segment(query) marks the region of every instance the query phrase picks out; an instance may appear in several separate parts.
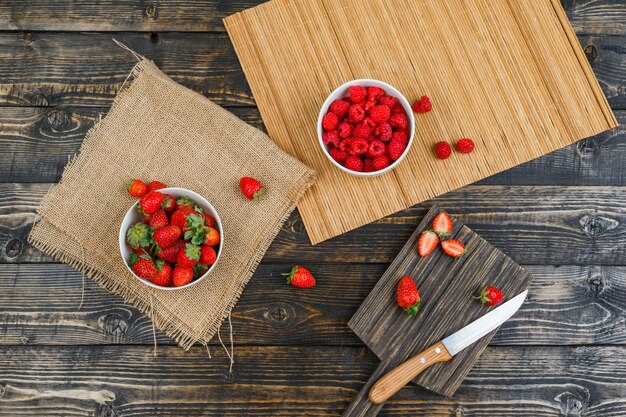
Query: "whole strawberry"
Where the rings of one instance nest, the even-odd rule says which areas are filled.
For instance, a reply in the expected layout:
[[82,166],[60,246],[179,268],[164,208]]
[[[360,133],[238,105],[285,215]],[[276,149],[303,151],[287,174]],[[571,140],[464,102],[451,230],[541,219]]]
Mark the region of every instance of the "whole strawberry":
[[157,246],[161,249],[165,249],[171,246],[178,241],[181,236],[182,232],[180,228],[173,225],[168,226],[160,227],[153,232],[153,239]]
[[264,194],[265,190],[259,181],[251,177],[243,177],[240,181],[240,188],[245,197],[251,200],[257,200],[261,198]]
[[156,212],[160,208],[163,201],[164,195],[156,191],[152,191],[140,198],[139,204],[139,210],[142,214],[146,214],[151,215]]
[[155,251],[157,257],[170,263],[176,263],[178,254],[179,251],[185,247],[185,243],[183,240],[179,240],[169,247],[164,249],[158,247]]
[[482,288],[479,296],[473,298],[480,300],[484,304],[488,306],[494,306],[502,302],[504,298],[504,296],[501,290],[492,286],[486,286]]
[[191,268],[197,264],[200,258],[200,247],[187,243],[185,248],[179,251],[177,257],[177,262],[178,266],[187,267]]
[[211,246],[207,244],[208,245],[203,245],[200,250],[200,256],[199,263],[206,265],[213,265],[217,259],[217,255],[215,251]]
[[430,112],[432,109],[432,104],[428,96],[422,96],[420,100],[414,103],[412,106],[413,111],[419,113],[423,113]]
[[150,246],[152,237],[150,229],[148,225],[144,223],[137,223],[128,229],[126,236],[126,240],[129,245],[134,249],[139,248],[144,248]]
[[138,276],[142,278],[150,280],[154,278],[157,273],[157,269],[154,263],[150,257],[143,255],[139,257],[135,254],[131,254],[130,257],[131,268],[134,273]]
[[157,285],[165,287],[168,287],[172,285],[172,268],[170,264],[162,260],[155,261],[155,265],[157,269],[157,273],[155,275],[152,279],[152,282]]
[[192,267],[179,266],[174,267],[173,274],[173,284],[178,287],[186,285],[190,283],[193,279],[193,271]]
[[178,227],[182,230],[186,229],[188,225],[188,216],[193,215],[199,214],[192,208],[183,206],[184,207],[177,208],[172,214],[170,218],[170,224]]
[[287,283],[289,283],[295,287],[302,288],[308,288],[312,287],[316,285],[316,280],[307,268],[295,265],[289,273],[283,274],[283,275],[287,276]]
[[158,210],[150,217],[149,224],[153,229],[161,228],[162,227],[167,226],[169,221],[167,215],[164,210]]
[[397,291],[397,300],[398,306],[404,310],[410,318],[418,312],[421,305],[420,295],[413,279],[409,276],[403,276],[398,284]]
[[150,191],[156,191],[160,189],[168,187],[163,183],[158,181],[151,181],[148,185],[149,192]]
[[130,184],[128,187],[128,191],[130,195],[134,197],[139,198],[143,197],[148,191],[148,186],[142,181],[138,179],[134,179]]
[[216,220],[212,215],[205,213],[204,214],[205,225],[209,227],[214,227],[216,223]]
[[170,213],[176,209],[176,199],[172,196],[168,194],[163,194],[164,198],[161,207],[162,211],[163,209],[166,213]]
[[205,243],[210,246],[214,246],[220,243],[220,235],[218,230],[213,227],[208,227],[205,234],[204,243]]
[[181,196],[183,197],[179,197],[176,201],[176,207],[179,208],[185,207],[190,208],[194,208],[195,202],[186,196]]

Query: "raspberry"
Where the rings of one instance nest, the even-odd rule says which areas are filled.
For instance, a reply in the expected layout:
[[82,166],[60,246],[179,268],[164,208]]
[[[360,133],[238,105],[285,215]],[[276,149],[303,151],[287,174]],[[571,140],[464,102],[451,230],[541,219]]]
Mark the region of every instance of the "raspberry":
[[447,142],[443,141],[436,143],[434,149],[436,156],[440,159],[446,159],[451,155],[452,151],[451,147]]
[[363,101],[366,97],[367,93],[365,88],[361,86],[351,86],[349,89],[349,96],[352,103],[359,103]]
[[384,143],[379,140],[372,140],[369,145],[368,152],[368,156],[373,157],[375,157],[380,156],[385,154],[386,147]]
[[332,130],[334,131],[324,132],[322,135],[323,142],[327,145],[331,144],[335,146],[338,146],[340,139],[337,130]]
[[350,136],[352,129],[352,125],[349,125],[351,124],[344,122],[340,122],[337,127],[338,131],[338,134],[340,138],[346,138]]
[[458,152],[463,153],[470,153],[473,151],[474,147],[474,143],[471,139],[467,138],[462,138],[457,142],[455,147]]
[[363,163],[363,172],[374,172],[373,161],[371,158],[366,158]]
[[367,96],[368,100],[372,100],[377,101],[383,96],[385,95],[385,91],[381,88],[379,87],[371,86],[367,88]]
[[389,119],[391,115],[391,111],[389,107],[384,105],[378,105],[370,108],[370,117],[374,122],[379,123],[385,122]]
[[391,136],[391,140],[398,140],[404,142],[408,142],[408,132],[404,129],[398,129],[394,131],[393,132]]
[[364,123],[369,126],[369,127],[374,128],[377,126],[377,123],[369,117],[365,117],[363,120],[363,124]]
[[378,171],[383,169],[389,166],[390,164],[390,159],[386,155],[382,155],[374,158],[372,164],[373,162],[373,167],[375,171]]
[[403,106],[398,102],[396,104],[391,107],[391,113],[392,115],[399,114],[406,114],[406,113]]
[[348,120],[353,123],[357,123],[364,119],[365,113],[365,111],[361,105],[359,104],[354,104],[350,106],[348,114]]
[[387,142],[393,137],[393,133],[392,128],[389,124],[389,123],[384,122],[384,123],[379,124],[375,130],[374,134],[379,137],[379,140],[383,142]]
[[355,156],[350,156],[346,159],[345,163],[345,167],[353,171],[355,171],[359,172],[363,171],[363,162],[359,157]]
[[366,112],[370,112],[368,111],[377,104],[377,101],[373,99],[368,98],[364,104],[363,106]]
[[360,123],[359,125],[355,126],[352,132],[353,137],[364,138],[368,138],[372,132],[372,128],[365,123]]
[[336,129],[335,128],[339,122],[337,115],[331,112],[329,112],[323,117],[322,122],[322,126],[325,130],[330,131],[334,129]]
[[412,106],[413,111],[419,113],[426,113],[431,111],[432,109],[432,104],[428,96],[422,96],[420,100],[414,103]]
[[339,143],[339,144],[338,148],[342,151],[348,152],[349,149],[353,139],[351,137],[346,139],[345,139]]
[[341,119],[346,116],[350,107],[350,103],[346,102],[348,101],[337,99],[339,100],[335,100],[330,104],[329,109],[329,111],[337,115],[337,117]]
[[363,138],[354,138],[351,144],[350,143],[349,153],[352,155],[361,155],[367,153],[369,148],[369,145],[367,140]]
[[387,152],[390,158],[395,161],[395,160],[399,159],[405,150],[407,145],[406,143],[396,140],[392,140],[387,146]]
[[389,119],[389,124],[393,127],[399,128],[402,129],[406,129],[408,125],[408,120],[406,114],[394,114],[396,115],[392,115]]
[[345,161],[349,155],[348,152],[340,150],[341,149],[335,148],[331,148],[329,152],[329,153],[334,160],[340,163],[346,162]]
[[380,105],[384,105],[390,108],[391,109],[395,106],[397,102],[397,98],[389,96],[382,96],[379,102]]

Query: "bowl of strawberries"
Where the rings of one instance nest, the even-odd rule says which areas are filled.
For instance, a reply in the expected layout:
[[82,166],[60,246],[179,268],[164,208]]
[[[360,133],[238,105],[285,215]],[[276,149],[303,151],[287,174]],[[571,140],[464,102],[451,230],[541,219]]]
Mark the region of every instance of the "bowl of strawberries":
[[129,193],[139,199],[127,212],[121,224],[119,232],[119,247],[122,258],[129,271],[142,283],[161,290],[177,290],[190,287],[205,279],[218,263],[223,245],[223,231],[220,217],[212,205],[202,196],[190,190],[172,187],[167,188],[155,187],[150,182],[150,189],[141,181],[135,179],[129,188]]
[[324,153],[331,163],[343,171],[353,175],[365,177],[381,175],[395,168],[404,158],[412,145],[415,128],[414,116],[409,102],[396,88],[382,81],[370,79],[357,79],[343,84],[331,93],[322,106],[318,119],[317,130],[319,143]]

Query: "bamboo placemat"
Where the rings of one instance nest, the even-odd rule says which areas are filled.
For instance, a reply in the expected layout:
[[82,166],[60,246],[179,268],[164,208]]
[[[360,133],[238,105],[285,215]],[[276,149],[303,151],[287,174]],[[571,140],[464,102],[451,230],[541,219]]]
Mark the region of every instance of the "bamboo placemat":
[[[473,182],[614,127],[617,123],[558,0],[273,0],[228,17],[224,21],[270,136],[282,149],[318,170],[319,180],[306,194],[298,206],[310,239],[315,244],[420,202]],[[343,173],[327,160],[318,145],[316,123],[320,107],[330,92],[344,82],[355,78],[376,78],[394,85],[412,102],[422,95],[429,95],[434,103],[432,113],[416,114],[416,136],[408,157],[392,173],[369,179],[359,178]],[[460,137],[471,137],[477,144],[472,155],[453,154],[447,161],[436,160],[432,152],[433,144],[443,139],[453,143]]]

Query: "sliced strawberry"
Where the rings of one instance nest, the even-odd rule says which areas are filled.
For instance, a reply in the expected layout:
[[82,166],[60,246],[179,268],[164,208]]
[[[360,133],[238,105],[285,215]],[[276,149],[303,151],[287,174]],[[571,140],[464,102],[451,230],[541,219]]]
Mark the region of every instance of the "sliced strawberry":
[[453,226],[452,221],[449,215],[445,212],[440,212],[433,221],[432,227],[434,232],[441,238],[449,236],[451,234]]
[[422,256],[428,256],[435,248],[439,242],[439,237],[435,232],[431,230],[426,231],[422,232],[419,238],[418,243],[418,253]]
[[445,240],[441,242],[442,248],[446,254],[452,257],[456,258],[462,256],[465,252],[465,248],[464,244],[457,240]]

